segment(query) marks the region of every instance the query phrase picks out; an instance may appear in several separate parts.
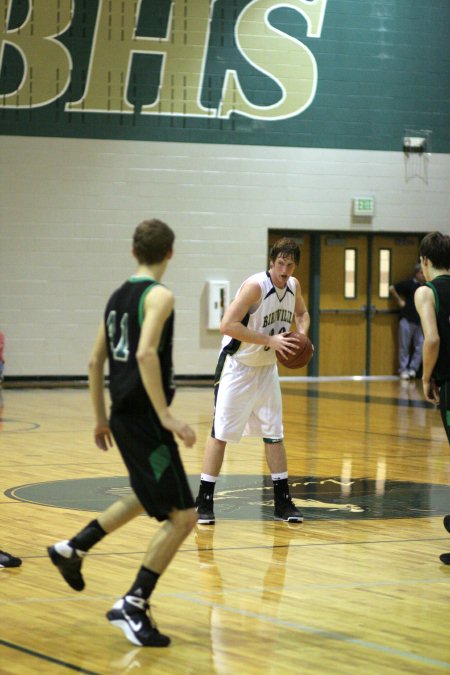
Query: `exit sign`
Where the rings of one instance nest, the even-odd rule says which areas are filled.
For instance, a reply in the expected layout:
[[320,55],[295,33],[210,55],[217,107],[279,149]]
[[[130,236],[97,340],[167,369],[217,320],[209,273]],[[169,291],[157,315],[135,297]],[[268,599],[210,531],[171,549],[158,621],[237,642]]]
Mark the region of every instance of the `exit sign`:
[[358,216],[374,216],[374,197],[360,197],[353,199],[353,215]]

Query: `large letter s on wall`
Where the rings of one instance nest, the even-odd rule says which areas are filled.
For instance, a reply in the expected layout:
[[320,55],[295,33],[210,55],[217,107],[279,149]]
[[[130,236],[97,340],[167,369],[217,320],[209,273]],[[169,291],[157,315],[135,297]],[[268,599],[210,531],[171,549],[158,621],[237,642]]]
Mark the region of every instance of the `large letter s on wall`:
[[235,70],[226,70],[222,98],[219,110],[219,117],[229,117],[233,112],[257,119],[270,120],[281,119],[294,116],[306,109],[314,98],[317,86],[317,65],[312,53],[304,44],[270,25],[269,16],[271,11],[278,8],[290,8],[300,13],[306,18],[308,26],[307,35],[311,37],[320,37],[327,0],[292,0],[277,2],[270,0],[253,0],[239,15],[235,28],[236,42],[245,59],[257,69],[275,81],[282,91],[282,96],[277,103],[267,106],[254,105],[246,98]]

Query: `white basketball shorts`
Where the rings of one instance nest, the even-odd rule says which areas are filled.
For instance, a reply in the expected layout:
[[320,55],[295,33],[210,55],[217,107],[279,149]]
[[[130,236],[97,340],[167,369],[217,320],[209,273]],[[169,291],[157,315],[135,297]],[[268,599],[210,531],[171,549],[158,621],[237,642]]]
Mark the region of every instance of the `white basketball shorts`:
[[282,400],[277,368],[276,364],[258,367],[245,365],[239,362],[232,356],[228,355],[225,360],[217,390],[213,426],[213,436],[217,439],[228,442],[238,442],[242,436],[255,436],[274,440],[283,439],[282,408]]

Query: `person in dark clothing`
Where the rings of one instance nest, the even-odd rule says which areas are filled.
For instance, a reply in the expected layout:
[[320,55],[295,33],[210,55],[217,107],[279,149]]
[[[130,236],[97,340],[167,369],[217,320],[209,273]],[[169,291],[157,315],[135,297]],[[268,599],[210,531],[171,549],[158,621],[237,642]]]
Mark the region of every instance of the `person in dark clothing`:
[[414,304],[414,296],[416,291],[424,281],[423,273],[420,264],[417,264],[414,271],[414,277],[397,283],[390,286],[391,295],[395,298],[400,309],[399,330],[398,334],[399,338],[398,356],[399,360],[399,370],[400,378],[404,380],[415,379],[421,365],[422,355],[423,333],[420,324],[420,320]]
[[[122,629],[131,643],[141,646],[166,647],[171,639],[160,633],[150,615],[149,599],[159,578],[197,521],[193,498],[175,440],[174,433],[190,448],[195,442],[195,434],[189,425],[171,415],[170,407],[174,394],[172,359],[172,335],[174,319],[174,295],[160,282],[173,252],[174,233],[166,224],[158,220],[148,220],[137,226],[133,239],[133,253],[138,263],[138,270],[109,298],[89,363],[89,385],[96,421],[94,433],[95,442],[100,449],[107,450],[114,438],[129,473],[132,494],[124,497],[113,504],[71,539],[59,542],[48,548],[49,556],[65,580],[74,590],[81,591],[86,586],[80,568],[88,551],[104,537],[144,512],[164,523],[150,543],[138,573],[127,593],[115,603],[106,616],[112,624]],[[103,372],[105,361],[109,361],[111,408],[109,422],[106,413]]]
[[5,337],[4,333],[0,330],[0,387],[2,386],[4,378],[4,367],[5,363],[4,356],[5,341]]
[[[422,379],[424,396],[426,400],[439,406],[442,422],[450,445],[450,237],[437,232],[432,232],[424,237],[419,247],[420,260],[426,283],[415,293],[415,305],[419,314],[424,334],[423,353],[423,375]],[[439,557],[444,564],[450,564],[450,553],[445,553]],[[444,520],[444,526],[450,533],[450,515],[445,515]]]

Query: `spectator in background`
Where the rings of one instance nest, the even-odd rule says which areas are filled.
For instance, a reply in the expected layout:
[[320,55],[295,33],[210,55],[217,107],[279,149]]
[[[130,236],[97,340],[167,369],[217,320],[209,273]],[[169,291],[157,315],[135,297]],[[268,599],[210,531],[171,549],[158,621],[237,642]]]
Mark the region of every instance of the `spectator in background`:
[[400,309],[399,332],[399,350],[398,354],[399,362],[399,372],[401,380],[415,379],[422,362],[422,355],[423,335],[419,316],[414,303],[414,296],[416,291],[424,282],[424,276],[420,264],[416,264],[414,271],[414,276],[410,279],[399,282],[390,286],[390,292],[397,302]]
[[4,357],[5,336],[2,331],[1,331],[0,332],[0,387],[2,386],[4,377],[4,362],[5,364]]
[[[5,551],[0,550],[0,568],[6,568],[17,567],[21,565],[23,560],[10,554]],[[4,356],[3,355],[5,339],[4,333],[0,331],[0,389],[3,381]],[[3,395],[0,391],[0,423],[2,422],[3,404]]]

